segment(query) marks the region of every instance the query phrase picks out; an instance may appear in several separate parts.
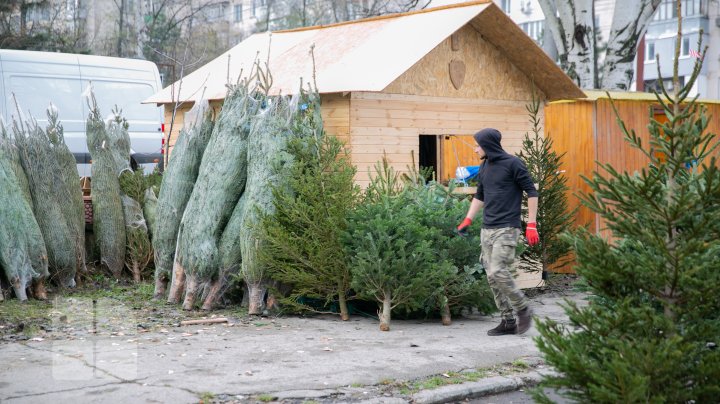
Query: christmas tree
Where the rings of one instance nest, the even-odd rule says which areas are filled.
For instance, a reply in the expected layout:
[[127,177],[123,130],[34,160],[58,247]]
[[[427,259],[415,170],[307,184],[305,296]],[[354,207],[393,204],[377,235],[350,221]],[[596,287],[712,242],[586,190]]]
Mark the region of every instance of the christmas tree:
[[[561,163],[564,154],[557,154],[553,149],[553,140],[549,137],[543,137],[540,121],[540,102],[534,95],[532,102],[526,106],[528,112],[533,134],[526,133],[523,143],[523,148],[518,156],[524,161],[532,178],[536,181],[539,195],[537,221],[540,242],[534,246],[526,248],[521,256],[520,267],[525,270],[532,270],[537,268],[536,263],[540,262],[543,273],[547,273],[550,269],[557,270],[569,263],[570,244],[558,236],[571,228],[575,212],[568,210],[567,197],[567,178],[562,174]],[[527,207],[527,197],[524,195],[524,206]]]
[[[569,302],[565,307],[571,326],[548,320],[538,322],[538,347],[560,375],[545,378],[542,386],[557,389],[563,395],[582,402],[716,402],[720,394],[720,339],[720,174],[714,152],[718,145],[716,135],[705,133],[709,120],[703,106],[688,98],[703,63],[699,59],[686,85],[680,87],[677,64],[682,39],[678,29],[672,95],[663,88],[657,98],[668,118],[665,124],[651,118],[649,126],[650,140],[647,145],[618,119],[627,141],[646,155],[649,165],[636,173],[619,172],[607,164],[601,166],[607,173],[586,180],[594,193],[583,195],[583,202],[603,218],[612,235],[610,240],[583,230],[567,238],[575,247],[578,262],[577,271],[586,281],[592,294],[589,305],[583,308]],[[545,403],[551,401],[538,389],[535,398]],[[677,15],[682,15],[679,1]]]

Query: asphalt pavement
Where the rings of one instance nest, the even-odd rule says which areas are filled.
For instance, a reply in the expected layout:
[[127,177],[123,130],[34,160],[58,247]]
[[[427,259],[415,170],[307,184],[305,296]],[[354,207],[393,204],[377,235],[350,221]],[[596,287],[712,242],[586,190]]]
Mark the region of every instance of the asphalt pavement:
[[[393,321],[389,332],[381,332],[375,319],[356,316],[345,322],[334,316],[258,318],[246,322],[230,318],[230,323],[168,327],[150,331],[137,327],[131,312],[99,301],[93,307],[93,313],[87,312],[88,326],[98,330],[108,316],[97,316],[98,312],[113,313],[112,318],[127,325],[106,333],[100,332],[72,339],[44,340],[40,338],[0,345],[0,403],[68,402],[119,403],[189,403],[218,401],[257,402],[281,401],[292,402],[449,402],[501,392],[518,390],[537,382],[545,369],[533,339],[538,332],[533,328],[524,335],[489,337],[485,333],[499,322],[499,318],[471,315],[457,319],[449,326],[442,326],[440,321]],[[467,372],[512,363],[523,359],[533,364],[525,375],[498,375],[464,384],[410,393],[381,388],[397,381],[418,379],[455,372]],[[540,295],[532,300],[536,316],[567,321],[560,304],[565,297],[582,303],[584,295],[571,294],[563,296]]]

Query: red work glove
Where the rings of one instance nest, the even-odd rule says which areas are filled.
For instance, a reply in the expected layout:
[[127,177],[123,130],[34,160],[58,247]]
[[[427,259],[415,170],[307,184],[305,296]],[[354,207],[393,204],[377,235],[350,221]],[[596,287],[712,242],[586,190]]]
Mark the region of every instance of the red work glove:
[[457,226],[457,233],[463,236],[467,235],[467,230],[472,223],[472,219],[471,219],[467,217],[461,222],[461,224]]
[[539,243],[539,235],[537,230],[537,226],[536,222],[532,222],[527,224],[526,233],[526,238],[528,242],[528,243],[531,247]]

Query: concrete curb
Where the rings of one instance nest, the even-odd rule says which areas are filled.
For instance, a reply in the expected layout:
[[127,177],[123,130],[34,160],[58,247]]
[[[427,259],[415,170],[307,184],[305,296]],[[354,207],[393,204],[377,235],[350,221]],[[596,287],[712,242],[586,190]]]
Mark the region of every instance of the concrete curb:
[[446,386],[431,390],[425,390],[417,393],[412,396],[412,402],[420,404],[433,404],[460,401],[467,399],[502,393],[517,390],[524,387],[530,387],[539,383],[542,378],[542,374],[537,371],[532,371],[527,373],[510,376],[497,376],[484,379],[478,381]]
[[[547,369],[541,369],[507,376],[495,376],[472,382],[446,386],[435,389],[420,391],[408,398],[385,396],[373,397],[359,401],[359,404],[401,404],[405,403],[422,404],[432,404],[454,402],[513,391],[523,388],[537,385],[542,379],[543,375],[555,373],[551,370]],[[334,397],[341,402],[343,398],[357,400],[357,394],[363,389],[335,389],[316,390],[295,390],[272,393],[273,399],[279,401],[287,400],[320,399]]]

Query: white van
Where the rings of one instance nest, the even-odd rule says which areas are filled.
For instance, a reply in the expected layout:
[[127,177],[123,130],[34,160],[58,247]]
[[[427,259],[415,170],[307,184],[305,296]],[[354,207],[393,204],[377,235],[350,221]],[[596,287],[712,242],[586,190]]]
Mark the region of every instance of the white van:
[[60,120],[64,128],[65,142],[77,160],[79,176],[90,176],[90,162],[85,133],[89,109],[86,98],[83,94],[91,83],[102,117],[109,117],[116,104],[128,122],[131,141],[131,155],[135,164],[142,165],[147,173],[162,161],[163,112],[161,107],[140,103],[162,89],[158,68],[153,62],[131,59],[45,52],[6,50],[0,49],[0,113],[8,124],[18,115],[12,96],[14,92],[19,105],[26,117],[28,112],[44,127],[47,122],[46,110],[51,102],[58,108]]

